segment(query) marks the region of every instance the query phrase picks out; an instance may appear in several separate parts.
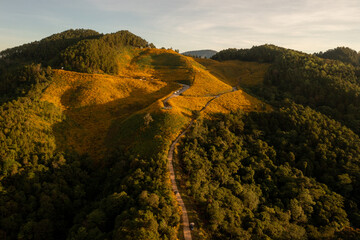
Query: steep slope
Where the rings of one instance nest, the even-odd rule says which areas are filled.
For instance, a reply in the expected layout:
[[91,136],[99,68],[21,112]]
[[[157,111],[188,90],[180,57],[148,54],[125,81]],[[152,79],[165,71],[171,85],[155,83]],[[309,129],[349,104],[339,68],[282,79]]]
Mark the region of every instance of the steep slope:
[[175,84],[169,84],[159,81],[143,81],[139,79],[123,78],[107,75],[85,74],[56,70],[54,76],[54,80],[44,92],[41,100],[52,103],[64,111],[67,118],[66,120],[57,124],[53,127],[58,140],[58,147],[63,150],[68,149],[72,149],[81,154],[88,154],[93,158],[99,160],[103,158],[105,153],[109,150],[106,143],[104,142],[109,130],[112,121],[117,121],[126,117],[139,110],[143,109],[157,100],[167,95],[179,87]]
[[342,62],[351,64],[355,66],[360,66],[360,53],[352,49],[345,47],[337,47],[337,48],[326,50],[328,51],[323,52],[315,53],[316,56],[326,59],[329,59],[342,61]]
[[234,60],[221,61],[221,62],[210,59],[196,59],[196,61],[206,67],[212,74],[231,86],[242,86],[246,87],[261,84],[270,65],[271,64],[253,62]]

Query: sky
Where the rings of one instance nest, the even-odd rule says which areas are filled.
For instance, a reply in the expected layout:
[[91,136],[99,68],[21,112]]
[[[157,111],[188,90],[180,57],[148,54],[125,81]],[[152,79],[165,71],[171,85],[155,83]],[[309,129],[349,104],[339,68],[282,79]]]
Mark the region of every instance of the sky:
[[207,49],[220,50],[230,48],[246,48],[267,43],[311,53],[322,51],[340,46],[346,46],[360,52],[360,0],[354,0],[198,0],[55,0],[0,0],[0,51],[9,48],[44,38],[50,35],[70,29],[82,28],[95,30],[102,33],[109,33],[121,30],[127,30],[153,43],[158,47],[162,47],[178,49],[182,52],[192,50]]

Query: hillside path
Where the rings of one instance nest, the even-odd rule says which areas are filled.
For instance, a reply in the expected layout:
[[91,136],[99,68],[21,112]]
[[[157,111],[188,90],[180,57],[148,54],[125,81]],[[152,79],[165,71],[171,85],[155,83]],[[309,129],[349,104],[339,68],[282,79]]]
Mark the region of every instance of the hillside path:
[[172,108],[170,104],[168,102],[171,98],[179,96],[184,92],[190,88],[190,86],[185,84],[182,84],[178,83],[183,86],[182,87],[181,89],[176,91],[171,95],[164,100],[163,99],[164,108],[166,109],[170,109]]
[[[174,150],[176,145],[179,141],[181,137],[185,135],[185,133],[189,130],[193,123],[194,123],[195,119],[192,119],[189,124],[184,131],[181,132],[173,142],[170,147],[168,154],[168,166],[170,174],[170,178],[173,192],[175,193],[176,199],[182,210],[182,218],[184,238],[186,240],[192,240],[191,234],[190,225],[186,208],[176,183],[175,173],[173,164],[173,160]],[[178,96],[189,88],[190,86],[182,84],[183,85],[182,89],[177,91],[172,95],[163,101],[164,103],[164,107],[166,108],[165,104],[167,104],[167,100],[171,98],[172,97]],[[224,94],[229,93],[227,92],[225,93],[219,94],[207,102],[205,106],[200,110],[200,112],[206,109],[207,106],[214,100]],[[238,90],[234,87],[231,92]],[[171,106],[167,106],[170,107],[171,109]],[[180,93],[178,92],[181,91]]]

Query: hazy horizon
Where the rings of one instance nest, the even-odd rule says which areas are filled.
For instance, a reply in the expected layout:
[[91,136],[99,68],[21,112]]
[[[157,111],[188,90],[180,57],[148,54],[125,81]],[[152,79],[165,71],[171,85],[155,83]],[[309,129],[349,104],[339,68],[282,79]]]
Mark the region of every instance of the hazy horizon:
[[85,0],[73,1],[65,0],[61,2],[40,0],[30,1],[20,0],[16,1],[5,0],[1,2],[0,15],[0,51],[9,48],[42,39],[50,35],[70,29],[82,28],[95,30],[102,33],[108,33],[123,30],[128,30],[154,44],[158,47],[162,47],[178,49],[182,52],[195,50],[210,49],[217,51],[228,48],[247,48],[268,43],[309,53],[323,51],[340,46],[345,46],[360,51],[360,5],[357,0],[331,1],[322,0],[289,2],[284,0],[255,0],[251,2],[245,1],[225,0],[220,2],[212,0],[195,0],[174,1],[156,0],[151,2],[142,0],[134,0],[130,2],[111,0]]

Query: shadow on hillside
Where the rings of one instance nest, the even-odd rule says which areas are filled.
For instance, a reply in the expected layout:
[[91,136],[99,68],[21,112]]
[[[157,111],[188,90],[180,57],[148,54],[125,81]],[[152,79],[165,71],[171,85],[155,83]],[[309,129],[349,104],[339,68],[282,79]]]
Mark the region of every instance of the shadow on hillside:
[[141,62],[142,58],[144,58],[149,57],[148,61],[149,61],[148,65],[149,64],[155,68],[175,68],[184,67],[186,66],[185,62],[181,57],[180,55],[173,53],[166,52],[162,51],[152,53],[150,49],[145,51],[141,52],[138,56],[134,57],[131,62],[131,65]]
[[63,151],[74,151],[82,155],[87,154],[96,161],[100,160],[112,150],[113,146],[110,141],[113,135],[120,134],[115,132],[114,123],[119,124],[124,119],[138,111],[147,107],[155,102],[159,99],[169,94],[176,89],[174,84],[169,84],[152,93],[145,93],[139,90],[135,90],[127,97],[118,99],[102,104],[97,104],[78,107],[77,102],[76,89],[67,90],[63,95],[61,99],[62,104],[68,108],[64,111],[65,119],[62,121],[52,126],[58,148]]

